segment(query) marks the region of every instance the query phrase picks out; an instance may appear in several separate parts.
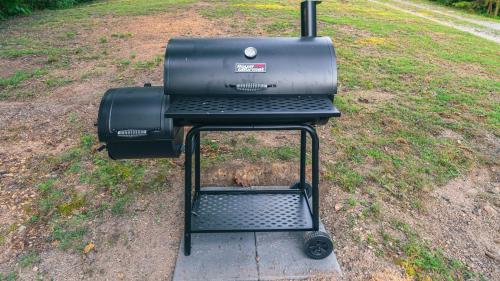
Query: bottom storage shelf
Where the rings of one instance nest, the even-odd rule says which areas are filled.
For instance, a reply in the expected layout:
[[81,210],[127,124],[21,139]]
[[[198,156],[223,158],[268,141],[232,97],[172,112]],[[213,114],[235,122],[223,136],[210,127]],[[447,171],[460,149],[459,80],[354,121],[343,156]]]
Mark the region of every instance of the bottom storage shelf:
[[313,226],[312,217],[306,196],[301,190],[289,190],[255,191],[255,190],[244,192],[222,190],[205,192],[201,191],[197,196],[193,204],[191,219],[191,232],[223,232],[264,231],[275,231],[312,230]]

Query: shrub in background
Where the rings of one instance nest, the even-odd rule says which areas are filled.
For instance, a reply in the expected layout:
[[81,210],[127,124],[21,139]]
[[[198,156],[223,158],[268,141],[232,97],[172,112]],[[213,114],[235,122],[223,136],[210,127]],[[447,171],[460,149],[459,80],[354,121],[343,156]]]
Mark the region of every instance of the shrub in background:
[[36,9],[53,9],[68,8],[80,3],[84,2],[88,2],[92,0],[0,0],[0,19],[6,18],[6,17],[14,15],[25,15]]
[[462,9],[480,12],[481,13],[486,13],[492,16],[497,17],[499,16],[500,8],[500,0],[429,0],[436,2],[446,5],[451,6]]
[[27,4],[26,1],[22,0],[0,0],[0,18],[5,18],[5,17],[10,15],[25,14],[29,14],[31,11],[30,5]]

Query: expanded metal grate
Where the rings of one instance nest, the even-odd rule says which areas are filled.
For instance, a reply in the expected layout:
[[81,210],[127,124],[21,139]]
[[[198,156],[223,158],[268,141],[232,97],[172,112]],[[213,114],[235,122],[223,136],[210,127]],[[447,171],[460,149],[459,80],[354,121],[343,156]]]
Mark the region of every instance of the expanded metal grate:
[[168,112],[203,112],[207,113],[242,112],[261,112],[268,111],[299,112],[331,110],[332,106],[332,102],[328,98],[322,97],[301,96],[287,97],[258,96],[244,97],[187,97],[173,98]]
[[248,231],[271,230],[306,230],[312,228],[312,220],[305,197],[300,193],[278,194],[205,194],[201,193],[199,197],[195,203],[192,215],[192,231],[240,231],[244,230]]
[[291,118],[299,120],[303,118],[327,118],[340,115],[339,111],[335,108],[330,98],[323,96],[319,97],[315,96],[267,96],[251,95],[253,96],[232,97],[212,96],[208,97],[192,96],[172,97],[170,105],[166,112],[165,117],[190,120],[201,120],[226,118],[230,119],[237,118],[249,120],[253,118],[264,118],[282,117]]

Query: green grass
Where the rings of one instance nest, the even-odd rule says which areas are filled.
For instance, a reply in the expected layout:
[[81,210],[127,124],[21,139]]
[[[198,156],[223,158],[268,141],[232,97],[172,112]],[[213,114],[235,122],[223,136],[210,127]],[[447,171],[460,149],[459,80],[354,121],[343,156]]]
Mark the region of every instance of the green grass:
[[39,39],[35,39],[23,37],[8,37],[0,36],[0,39],[2,43],[2,47],[0,50],[0,57],[9,58],[14,58],[27,56],[51,55],[56,56],[70,51],[73,49],[71,47],[67,48],[63,47],[53,47],[54,44],[46,44],[49,42]]
[[13,281],[18,280],[18,276],[17,272],[11,271],[13,272],[5,273],[0,273],[0,281]]
[[54,220],[52,223],[52,238],[58,242],[59,249],[66,250],[70,249],[79,250],[83,249],[84,245],[83,241],[84,237],[88,230],[85,225],[85,223],[89,218],[85,216],[75,216],[67,220]]
[[455,259],[448,257],[441,249],[430,247],[427,242],[421,239],[414,229],[407,224],[397,220],[393,220],[391,224],[392,231],[399,231],[403,236],[403,238],[396,238],[383,229],[381,234],[384,251],[400,253],[395,258],[395,262],[403,267],[407,275],[417,280],[467,280],[474,279],[485,280],[482,275],[472,272],[466,265]]
[[21,71],[17,71],[12,75],[8,77],[4,78],[0,78],[0,87],[14,87],[18,86],[23,82],[32,78],[34,78],[42,76],[45,72],[41,69],[35,69],[35,70],[31,72]]
[[71,22],[80,23],[85,23],[91,18],[107,16],[122,16],[149,15],[155,13],[175,10],[183,8],[188,4],[194,3],[196,0],[118,0],[104,1],[93,1],[87,4],[82,4],[70,9],[56,10],[48,10],[35,12],[30,16],[34,19],[34,23],[38,25],[42,25],[57,26],[58,24]]
[[110,36],[114,38],[125,39],[129,38],[133,36],[133,34],[129,32],[125,32],[127,33],[114,33]]
[[346,190],[346,191],[353,192],[362,185],[365,179],[360,173],[356,171],[342,163],[339,163],[329,167],[328,172],[325,176],[326,179],[335,182],[339,186]]
[[126,195],[117,199],[115,203],[113,204],[111,208],[111,212],[116,215],[123,214],[127,205],[131,200],[132,199],[130,196]]
[[28,251],[30,252],[25,253],[18,258],[18,262],[21,267],[23,268],[30,267],[40,262],[40,258],[39,254],[33,251]]
[[72,82],[73,80],[66,77],[48,77],[45,79],[45,83],[48,87],[52,87],[52,88],[56,87],[60,87],[68,84]]
[[254,135],[249,135],[244,137],[239,141],[235,139],[225,140],[219,141],[202,138],[201,143],[201,148],[203,157],[201,159],[203,167],[207,167],[220,164],[229,159],[233,159],[235,158],[256,163],[260,161],[286,161],[286,162],[298,160],[300,156],[300,148],[296,145],[285,145],[278,147],[270,147],[262,146],[257,140]]
[[159,66],[163,61],[163,57],[162,55],[158,55],[153,58],[154,59],[143,61],[139,60],[134,63],[133,66],[135,69],[139,70],[143,70],[152,69]]

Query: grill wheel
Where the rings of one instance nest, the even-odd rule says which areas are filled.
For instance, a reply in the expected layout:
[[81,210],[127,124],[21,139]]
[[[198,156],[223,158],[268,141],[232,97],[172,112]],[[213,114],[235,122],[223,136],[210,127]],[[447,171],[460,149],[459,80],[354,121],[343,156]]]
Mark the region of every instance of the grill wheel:
[[[312,187],[310,183],[306,182],[305,183],[305,189],[307,197],[307,198],[311,198],[312,194]],[[300,180],[299,182],[296,182],[289,188],[294,189],[300,189]]]
[[332,253],[333,249],[333,242],[329,234],[323,231],[313,231],[311,232],[306,232],[304,236],[304,249],[307,256],[313,259],[323,259],[327,257]]

